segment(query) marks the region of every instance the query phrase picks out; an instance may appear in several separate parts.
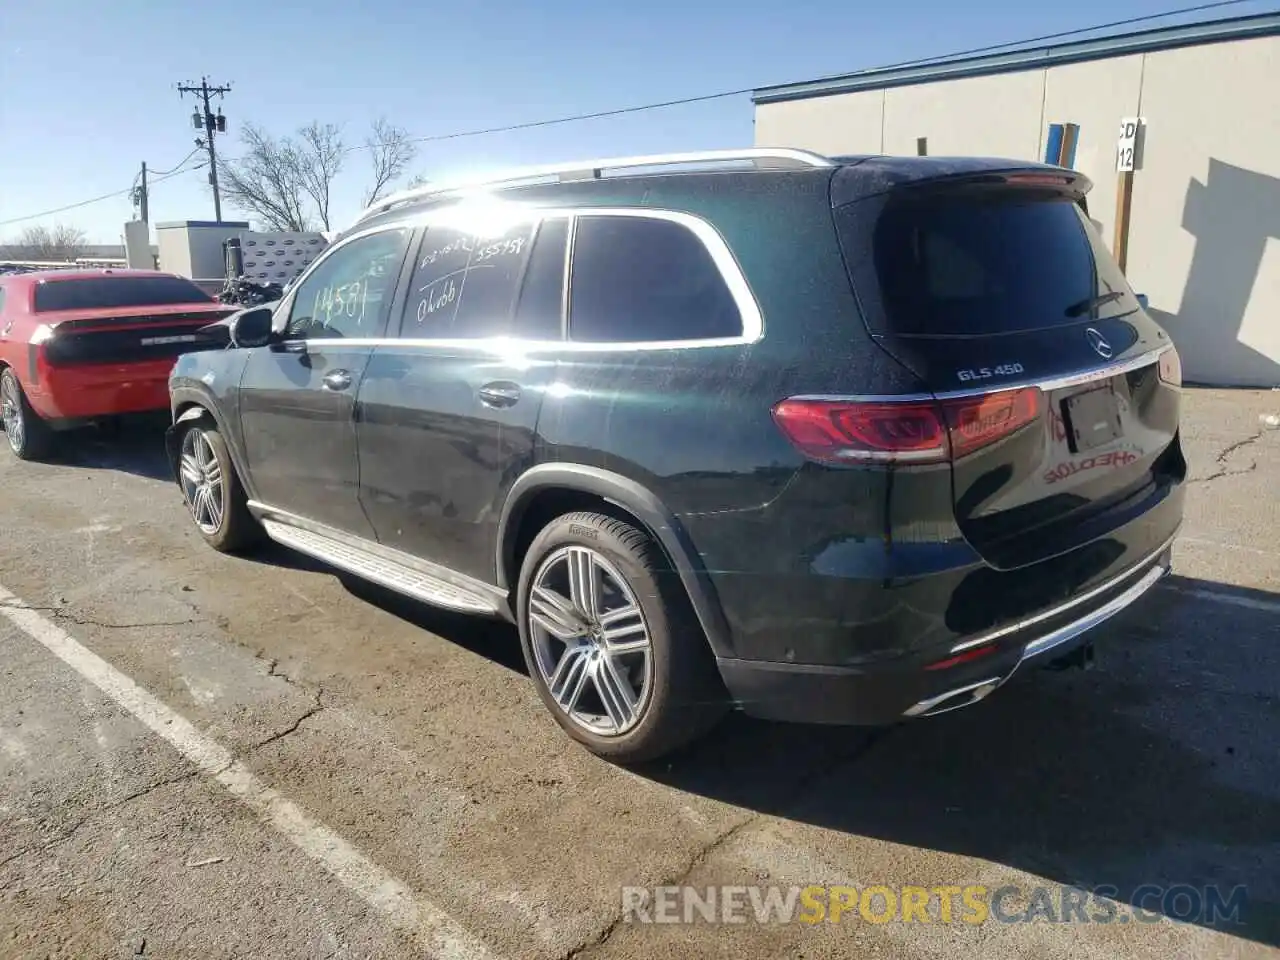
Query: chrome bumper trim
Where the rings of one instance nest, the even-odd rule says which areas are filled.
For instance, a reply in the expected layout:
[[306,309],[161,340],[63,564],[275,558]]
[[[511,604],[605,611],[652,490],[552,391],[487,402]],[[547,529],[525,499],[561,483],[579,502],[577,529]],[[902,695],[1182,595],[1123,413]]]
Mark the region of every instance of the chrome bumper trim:
[[1109,591],[1133,575],[1135,570],[1160,557],[1173,543],[1177,535],[1176,531],[1167,540],[1137,563],[1100,585],[1061,604],[1025,618],[968,639],[952,647],[950,653],[955,654],[974,647],[988,644],[1010,634],[1024,630],[1044,621],[1056,617],[1090,601],[1100,595]]
[[1102,606],[1080,618],[1032,641],[1024,648],[1020,663],[1042,655],[1071,640],[1117,614],[1133,603],[1170,572],[1170,567],[1158,562],[1155,566],[1146,572],[1137,582]]
[[[921,701],[904,711],[903,716],[913,718],[937,715],[977,703],[1012,678],[1022,664],[1046,654],[1080,636],[1126,609],[1171,572],[1171,566],[1161,560],[1161,555],[1173,541],[1173,537],[1145,559],[1156,558],[1156,563],[1121,593],[1094,610],[1031,641],[1023,649],[1020,659],[1008,673],[1000,677],[989,678],[951,689]],[[1002,628],[994,636],[1000,636],[1044,620],[1086,602],[1132,574],[1132,569],[1070,602],[1010,627]],[[955,649],[963,649],[990,642],[993,635],[989,634],[976,640],[967,641]],[[961,702],[948,705],[947,701],[964,697]]]

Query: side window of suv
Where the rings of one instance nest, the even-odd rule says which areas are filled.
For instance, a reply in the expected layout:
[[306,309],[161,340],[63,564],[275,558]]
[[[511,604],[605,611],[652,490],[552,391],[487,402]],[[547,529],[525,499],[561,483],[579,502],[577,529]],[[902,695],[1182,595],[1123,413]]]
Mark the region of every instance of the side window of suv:
[[568,220],[563,218],[545,220],[539,228],[526,270],[516,309],[513,334],[525,340],[554,341],[562,339],[562,322],[566,257],[568,234]]
[[[523,221],[497,229],[471,230],[464,223],[457,226],[440,224],[428,228],[418,252],[401,329],[401,337],[433,339],[475,339],[505,336],[531,336],[512,321],[517,299],[533,246],[537,222]],[[540,256],[534,259],[539,263],[547,258]]]
[[682,223],[644,216],[583,216],[578,220],[572,255],[569,329],[571,340],[590,342],[678,341],[727,338],[742,335],[743,321],[739,308],[710,252],[699,237]]
[[411,232],[408,228],[394,228],[351,241],[328,255],[296,289],[286,330],[286,337],[291,339],[354,338],[379,336],[396,287],[406,246]]

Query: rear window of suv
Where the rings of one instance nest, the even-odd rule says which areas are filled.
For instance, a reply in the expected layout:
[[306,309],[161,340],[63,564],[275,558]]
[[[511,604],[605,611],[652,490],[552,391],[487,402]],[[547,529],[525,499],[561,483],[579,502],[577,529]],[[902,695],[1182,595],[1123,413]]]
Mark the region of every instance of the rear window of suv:
[[[869,311],[868,322],[873,332],[906,335],[980,335],[1023,331],[1130,312],[1138,305],[1121,271],[1079,208],[1068,199],[1030,199],[1014,191],[888,200],[871,230],[870,267],[860,279],[875,281],[882,309]],[[863,227],[856,203],[838,211],[837,220],[848,252],[852,232]],[[1090,310],[1088,301],[1114,290],[1122,295]]]
[[38,312],[70,310],[87,310],[126,307],[141,307],[212,302],[212,298],[192,282],[183,278],[167,276],[147,277],[101,277],[41,282],[35,286],[34,309]]

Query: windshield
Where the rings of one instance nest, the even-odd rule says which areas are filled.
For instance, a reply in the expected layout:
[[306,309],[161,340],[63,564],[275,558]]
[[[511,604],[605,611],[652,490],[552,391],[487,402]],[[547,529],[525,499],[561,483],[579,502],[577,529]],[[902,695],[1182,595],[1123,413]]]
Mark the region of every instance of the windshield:
[[127,307],[146,307],[167,305],[212,302],[212,298],[190,281],[179,277],[165,276],[148,277],[122,276],[47,281],[36,285],[34,307],[37,312],[72,310],[88,310]]

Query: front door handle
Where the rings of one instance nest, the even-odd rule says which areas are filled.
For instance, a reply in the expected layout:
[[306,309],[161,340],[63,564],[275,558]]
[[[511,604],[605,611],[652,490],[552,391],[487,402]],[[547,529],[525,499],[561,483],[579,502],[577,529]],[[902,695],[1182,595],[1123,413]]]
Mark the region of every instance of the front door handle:
[[507,381],[491,382],[483,386],[478,391],[478,396],[483,403],[491,407],[501,408],[513,406],[521,398],[521,391],[518,385]]
[[351,386],[352,380],[350,372],[342,369],[338,369],[330,372],[323,377],[323,387],[328,390],[335,391],[342,391],[347,389]]

